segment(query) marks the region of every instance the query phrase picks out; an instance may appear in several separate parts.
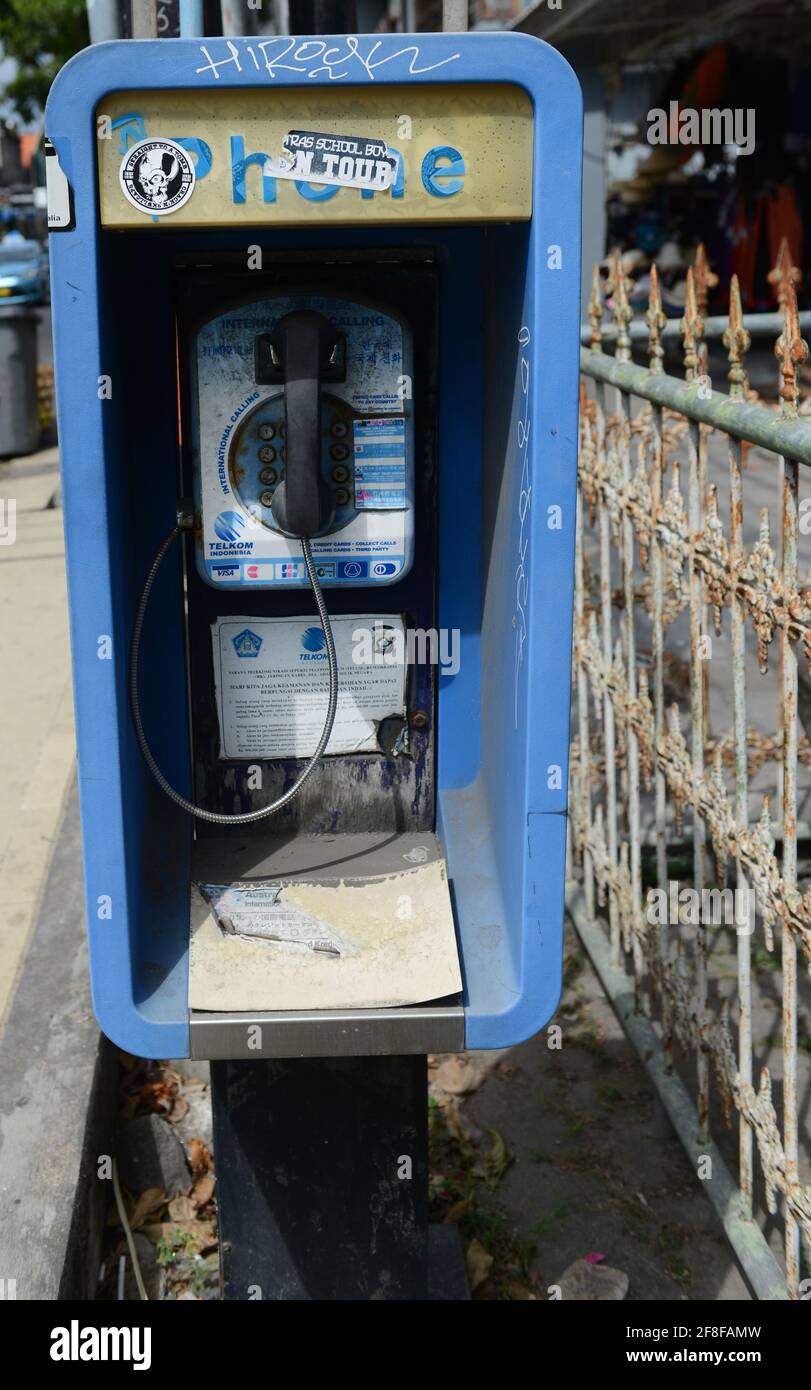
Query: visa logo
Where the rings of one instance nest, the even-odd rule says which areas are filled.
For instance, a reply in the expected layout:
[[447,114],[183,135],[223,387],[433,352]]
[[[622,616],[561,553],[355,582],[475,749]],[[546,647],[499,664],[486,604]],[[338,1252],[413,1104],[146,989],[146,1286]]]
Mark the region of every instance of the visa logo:
[[214,565],[211,569],[211,573],[213,578],[218,581],[237,578],[239,577],[239,565],[226,566],[220,565]]

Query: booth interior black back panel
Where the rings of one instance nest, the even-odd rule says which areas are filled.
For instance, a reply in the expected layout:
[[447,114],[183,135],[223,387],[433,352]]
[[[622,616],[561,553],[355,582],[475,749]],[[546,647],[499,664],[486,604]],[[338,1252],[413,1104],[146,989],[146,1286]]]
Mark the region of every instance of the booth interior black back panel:
[[[202,321],[228,309],[286,292],[335,292],[403,316],[413,333],[415,441],[415,561],[408,576],[386,588],[329,589],[330,615],[374,613],[401,615],[408,630],[425,631],[436,627],[437,467],[437,271],[430,247],[357,252],[266,253],[263,271],[245,271],[243,254],[218,253],[186,256],[175,268],[183,448],[183,493],[192,496],[190,360],[194,336]],[[384,720],[378,731],[380,751],[332,756],[323,759],[299,794],[274,817],[274,834],[430,830],[435,824],[435,665],[421,660],[410,665],[406,687],[407,730],[400,719]],[[216,590],[202,581],[187,548],[187,632],[195,798],[212,811],[235,814],[260,808],[286,791],[302,770],[305,759],[286,758],[227,761],[221,758],[212,653],[212,624],[218,616],[281,617],[316,614],[310,590]],[[225,835],[267,834],[267,823],[225,829]],[[223,834],[223,828],[198,823],[198,835]],[[251,786],[257,764],[261,769],[261,791]]]

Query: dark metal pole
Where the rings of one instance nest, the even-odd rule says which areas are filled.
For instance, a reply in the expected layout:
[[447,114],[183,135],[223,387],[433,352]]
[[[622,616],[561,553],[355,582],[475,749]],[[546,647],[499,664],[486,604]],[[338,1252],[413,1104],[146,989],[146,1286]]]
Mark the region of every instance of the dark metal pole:
[[316,32],[321,34],[354,33],[357,26],[354,0],[315,0],[315,12]]
[[225,1300],[422,1300],[428,1297],[428,1184],[427,1069],[425,1056],[212,1062],[211,1079],[223,1294]]
[[290,32],[294,34],[336,34],[356,32],[357,26],[356,8],[354,0],[290,0]]

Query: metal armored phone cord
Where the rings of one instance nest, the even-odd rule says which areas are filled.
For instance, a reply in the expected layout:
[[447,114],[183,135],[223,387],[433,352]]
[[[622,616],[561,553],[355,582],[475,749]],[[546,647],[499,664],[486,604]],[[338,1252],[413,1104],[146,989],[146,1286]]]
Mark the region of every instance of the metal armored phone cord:
[[147,766],[162,789],[176,804],[192,815],[213,824],[232,825],[256,822],[280,810],[296,796],[321,759],[332,731],[336,712],[338,691],[337,658],[329,617],[313,563],[309,540],[301,537],[301,545],[326,644],[329,675],[329,696],[327,714],[318,744],[312,756],[291,788],[271,804],[259,810],[240,814],[227,814],[208,811],[187,800],[170,785],[160,770],[152,754],[144,732],[139,703],[139,654],[143,624],[152,587],[164,557],[174,542],[186,528],[179,525],[174,527],[159,548],[146,579],[136,613],[130,648],[129,675],[129,692],[132,718],[138,742]]

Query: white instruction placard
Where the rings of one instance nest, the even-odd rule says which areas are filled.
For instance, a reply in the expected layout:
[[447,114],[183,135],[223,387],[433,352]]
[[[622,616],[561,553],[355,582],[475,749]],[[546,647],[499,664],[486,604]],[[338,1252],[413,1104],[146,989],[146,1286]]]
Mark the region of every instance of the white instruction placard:
[[[318,617],[272,618],[229,617],[216,619],[212,627],[214,676],[220,735],[220,756],[224,759],[310,757],[315,750],[323,727],[329,691],[328,662],[324,635]],[[336,716],[326,754],[379,751],[378,724],[387,717],[405,717],[405,628],[401,617],[362,614],[333,617],[331,623],[338,663],[339,691]]]

